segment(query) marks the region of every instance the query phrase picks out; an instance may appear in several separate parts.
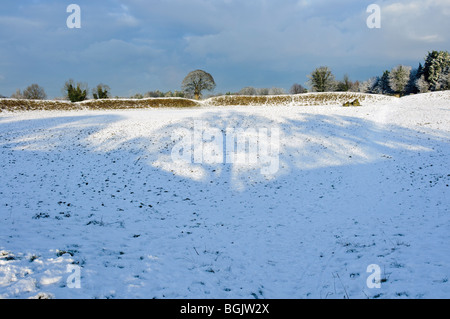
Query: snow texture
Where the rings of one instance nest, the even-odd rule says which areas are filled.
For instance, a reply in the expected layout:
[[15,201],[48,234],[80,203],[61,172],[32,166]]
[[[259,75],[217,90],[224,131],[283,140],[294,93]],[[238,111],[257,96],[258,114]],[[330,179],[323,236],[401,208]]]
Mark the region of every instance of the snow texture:
[[[0,298],[340,298],[448,298],[450,294],[450,211],[450,95],[449,91],[423,94],[349,108],[334,105],[320,106],[203,107],[192,109],[149,109],[143,110],[2,112],[0,119]],[[261,174],[259,165],[205,164],[181,164],[171,161],[171,151],[176,142],[171,135],[179,128],[191,129],[197,119],[214,128],[280,128],[279,172],[271,176]],[[379,265],[381,289],[369,289],[367,267],[373,264]],[[81,288],[70,288],[71,265],[79,267]]]

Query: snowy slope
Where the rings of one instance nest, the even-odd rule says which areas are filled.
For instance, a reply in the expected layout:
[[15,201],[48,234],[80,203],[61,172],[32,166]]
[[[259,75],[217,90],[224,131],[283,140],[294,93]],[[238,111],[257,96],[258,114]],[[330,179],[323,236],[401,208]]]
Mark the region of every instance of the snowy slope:
[[[368,298],[448,298],[450,294],[450,214],[450,116],[450,96],[449,91],[408,97],[361,107],[315,106],[208,107],[192,109],[159,109],[103,111],[38,111],[0,114],[0,297],[7,298]],[[280,128],[280,170],[273,176],[262,175],[258,164],[251,166],[227,164],[181,164],[171,161],[171,152],[176,142],[170,136],[179,128],[191,129],[195,120],[202,120],[209,128]],[[367,287],[367,266],[377,264],[382,269],[380,290]],[[68,287],[68,265],[79,265],[81,289]]]

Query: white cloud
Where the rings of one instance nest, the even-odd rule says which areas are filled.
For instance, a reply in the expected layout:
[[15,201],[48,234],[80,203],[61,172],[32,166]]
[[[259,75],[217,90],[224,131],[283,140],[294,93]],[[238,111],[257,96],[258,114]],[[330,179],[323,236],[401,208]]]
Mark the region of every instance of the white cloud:
[[140,21],[136,17],[131,14],[130,13],[129,7],[121,3],[120,8],[121,10],[116,11],[118,12],[111,12],[107,14],[114,19],[115,19],[115,23],[117,26],[126,27],[136,27],[140,25]]
[[413,1],[407,1],[390,3],[382,7],[382,27],[384,35],[384,42],[392,52],[395,52],[396,59],[405,58],[413,59],[419,56],[424,56],[428,50],[449,48],[450,38],[448,30],[450,30],[450,20],[448,14],[450,11],[450,1],[434,0],[417,0]]

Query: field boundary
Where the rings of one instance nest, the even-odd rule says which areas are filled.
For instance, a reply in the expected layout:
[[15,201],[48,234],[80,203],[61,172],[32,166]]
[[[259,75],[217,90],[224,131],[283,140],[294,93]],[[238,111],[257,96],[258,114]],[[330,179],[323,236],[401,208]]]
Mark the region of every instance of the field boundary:
[[156,98],[134,99],[112,99],[88,100],[81,102],[72,103],[68,101],[11,99],[10,98],[0,99],[0,111],[7,111],[11,112],[22,111],[47,110],[96,110],[119,109],[171,108],[213,107],[228,106],[307,106],[330,105],[342,105],[346,102],[352,101],[358,99],[363,106],[366,102],[372,104],[389,102],[398,98],[390,96],[363,93],[343,92],[328,92],[326,93],[309,93],[294,95],[277,95],[259,96],[227,95],[214,97],[199,101],[185,98]]
[[279,105],[292,106],[305,106],[328,105],[342,105],[346,102],[357,99],[362,103],[366,102],[366,103],[389,102],[396,98],[391,96],[371,94],[351,92],[326,92],[322,93],[308,93],[293,95],[282,95],[254,96],[234,95],[214,97],[205,101],[205,104],[212,106],[275,106]]

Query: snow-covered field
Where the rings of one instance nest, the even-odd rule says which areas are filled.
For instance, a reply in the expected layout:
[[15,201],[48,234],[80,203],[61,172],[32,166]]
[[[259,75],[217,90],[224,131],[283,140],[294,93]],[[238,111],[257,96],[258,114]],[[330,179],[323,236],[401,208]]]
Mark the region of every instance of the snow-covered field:
[[[450,95],[449,91],[412,96],[361,107],[322,106],[204,107],[189,109],[168,109],[89,111],[38,111],[0,114],[0,298],[7,298],[330,298],[450,298]],[[207,164],[180,164],[172,161],[171,154],[176,142],[171,136],[179,127],[191,129],[195,120],[224,131],[228,128],[278,128],[280,132],[279,170],[273,175],[262,175],[259,165]],[[381,288],[370,288],[366,281],[373,273],[366,271],[371,264],[379,265]],[[70,288],[77,282],[82,288]]]

